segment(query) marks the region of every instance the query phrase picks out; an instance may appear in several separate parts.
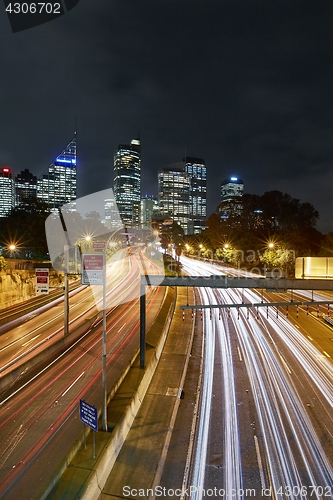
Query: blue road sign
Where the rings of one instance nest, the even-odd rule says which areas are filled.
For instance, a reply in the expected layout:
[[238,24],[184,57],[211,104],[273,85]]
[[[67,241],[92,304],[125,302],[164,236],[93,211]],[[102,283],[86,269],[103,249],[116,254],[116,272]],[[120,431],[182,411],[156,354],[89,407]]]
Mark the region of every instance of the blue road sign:
[[97,408],[87,403],[83,400],[80,400],[80,420],[91,428],[96,431],[98,431],[98,417]]

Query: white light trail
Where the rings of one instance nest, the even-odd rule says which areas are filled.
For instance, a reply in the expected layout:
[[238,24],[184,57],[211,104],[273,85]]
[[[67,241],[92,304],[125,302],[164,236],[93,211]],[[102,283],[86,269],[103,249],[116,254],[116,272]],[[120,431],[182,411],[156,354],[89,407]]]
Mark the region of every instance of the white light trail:
[[[223,398],[225,411],[223,429],[223,442],[224,472],[224,487],[227,498],[234,498],[238,500],[243,499],[242,486],[242,474],[238,425],[234,370],[228,323],[224,311],[223,316],[224,328],[221,328],[217,308],[212,313],[212,320],[209,319],[209,313],[206,308],[204,318],[206,344],[204,369],[203,390],[200,412],[198,437],[195,458],[194,474],[192,480],[193,492],[191,496],[191,500],[201,500],[203,491],[205,476],[209,426],[210,420],[212,391],[214,371],[215,341],[216,336],[219,344],[219,351],[222,357],[221,362],[223,381]],[[217,303],[214,292],[208,288],[200,288],[201,299],[203,304]],[[197,274],[198,269],[190,269],[191,274]]]
[[[332,465],[325,452],[309,415],[309,408],[304,404],[297,390],[295,372],[303,371],[304,377],[304,384],[308,384],[322,396],[323,408],[327,408],[325,417],[333,424],[333,416],[330,410],[333,406],[333,366],[329,359],[322,354],[291,322],[282,315],[276,318],[276,312],[271,306],[267,309],[259,308],[247,317],[243,309],[238,310],[231,308],[230,317],[237,334],[239,358],[244,362],[251,386],[262,437],[265,460],[262,460],[257,435],[254,441],[258,461],[261,484],[271,486],[274,498],[282,491],[287,492],[290,500],[303,500],[302,487],[306,484],[311,486],[311,498],[321,499],[321,490],[326,487],[333,491],[333,474]],[[225,409],[225,442],[228,446],[224,446],[225,468],[225,487],[227,492],[230,487],[241,488],[242,482],[241,455],[240,455],[233,367],[228,321],[224,319],[224,329],[218,328],[216,335],[222,351],[223,381],[224,397],[228,399]],[[243,290],[242,295],[234,289],[210,291],[207,288],[203,296],[206,304],[214,304],[218,295],[220,302],[228,302],[241,303],[243,299],[252,303],[261,301],[259,294],[252,290]],[[184,268],[192,275],[199,273],[205,275],[219,273],[212,266],[183,259]],[[277,341],[284,343],[286,356],[281,354]],[[215,327],[217,310],[213,309],[211,325]],[[203,408],[199,418],[206,418]],[[203,478],[196,486],[203,487]],[[201,455],[202,463],[207,455]],[[209,330],[209,320],[205,326]],[[210,407],[205,401],[206,409]],[[294,359],[290,363],[290,355]],[[230,470],[235,467],[234,473]]]
[[61,395],[62,398],[75,384],[84,374],[85,372],[83,371],[73,382]]
[[[194,465],[194,471],[192,481],[192,491],[191,500],[201,500],[204,485],[206,462],[210,416],[211,408],[214,365],[215,341],[215,330],[212,326],[212,322],[207,319],[206,314],[204,316],[205,347],[204,366],[202,394],[199,418],[198,439],[197,437]],[[204,289],[201,289],[202,300],[207,303],[207,296]]]

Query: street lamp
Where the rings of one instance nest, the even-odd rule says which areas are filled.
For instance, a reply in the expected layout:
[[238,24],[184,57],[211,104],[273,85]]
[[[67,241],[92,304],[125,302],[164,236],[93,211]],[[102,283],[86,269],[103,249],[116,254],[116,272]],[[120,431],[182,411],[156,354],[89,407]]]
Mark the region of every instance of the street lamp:
[[10,257],[12,258],[14,253],[16,252],[17,246],[16,244],[12,243],[13,244],[9,244],[8,247],[7,247],[10,253]]
[[69,253],[70,245],[66,244],[65,246],[64,244],[64,336],[68,335],[69,331],[69,298],[68,277],[69,255]]

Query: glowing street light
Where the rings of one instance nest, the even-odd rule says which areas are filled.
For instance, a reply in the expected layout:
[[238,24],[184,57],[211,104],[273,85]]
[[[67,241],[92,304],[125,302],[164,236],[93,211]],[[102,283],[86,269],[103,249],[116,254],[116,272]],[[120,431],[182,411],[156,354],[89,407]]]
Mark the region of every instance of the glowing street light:
[[10,253],[10,257],[12,257],[15,252],[16,252],[18,247],[17,246],[16,244],[12,243],[8,245],[7,248],[8,249]]

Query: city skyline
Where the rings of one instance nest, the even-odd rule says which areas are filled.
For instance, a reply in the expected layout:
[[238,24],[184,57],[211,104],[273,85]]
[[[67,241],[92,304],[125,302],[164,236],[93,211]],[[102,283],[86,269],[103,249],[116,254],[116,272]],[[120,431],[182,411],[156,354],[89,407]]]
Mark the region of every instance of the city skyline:
[[[129,144],[120,144],[114,155],[114,175],[113,184],[114,200],[105,199],[104,207],[100,213],[103,220],[110,222],[115,206],[125,224],[135,225],[145,222],[142,211],[146,211],[150,221],[153,211],[153,206],[147,207],[142,203],[150,199],[156,199],[155,213],[169,215],[182,226],[186,234],[199,234],[206,229],[206,220],[213,212],[207,214],[207,177],[205,159],[185,156],[184,161],[170,164],[157,172],[158,196],[144,194],[141,190],[141,140],[132,138]],[[70,203],[75,211],[77,180],[77,132],[75,131],[72,139],[38,179],[28,168],[16,176],[8,167],[2,167],[0,177],[3,201],[0,205],[1,217],[30,197],[37,197],[49,205],[52,211]],[[220,183],[220,200],[216,210],[223,219],[233,215],[240,216],[242,211],[242,194],[252,194],[244,191],[244,180],[235,176],[229,176]],[[283,193],[270,189],[265,194],[274,193]],[[8,181],[12,187],[12,195],[10,191]]]
[[58,152],[57,148],[72,132],[77,120],[80,155],[78,197],[112,186],[112,160],[118,143],[135,136],[139,129],[142,143],[142,193],[157,195],[156,172],[167,165],[186,156],[204,158],[209,169],[207,213],[214,211],[220,199],[220,181],[232,174],[246,179],[247,192],[258,194],[275,189],[312,204],[321,213],[317,228],[324,232],[331,230],[331,214],[333,207],[329,186],[333,183],[332,109],[333,50],[331,27],[333,4],[327,0],[315,4],[309,0],[282,1],[274,6],[261,0],[211,1],[198,0],[191,3],[170,0],[166,2],[109,2],[97,6],[86,0],[81,0],[76,8],[57,20],[17,34],[12,33],[4,9],[0,10],[0,37],[7,50],[0,53],[0,66],[3,76],[0,103],[3,112],[0,139],[0,166],[7,166],[17,173],[27,168],[39,177]]

